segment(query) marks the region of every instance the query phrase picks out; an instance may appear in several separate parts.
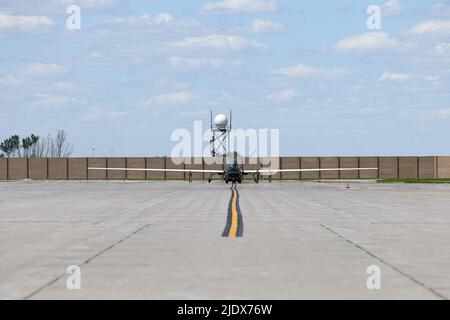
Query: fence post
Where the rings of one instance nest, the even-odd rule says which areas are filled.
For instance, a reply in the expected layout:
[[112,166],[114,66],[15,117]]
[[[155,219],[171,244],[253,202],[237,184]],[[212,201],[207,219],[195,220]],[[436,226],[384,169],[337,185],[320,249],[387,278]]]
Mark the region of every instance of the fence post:
[[[301,169],[302,169],[302,158],[300,157],[298,157],[298,168]],[[300,170],[299,175],[299,181],[302,181],[303,174]]]
[[66,180],[69,181],[69,158],[66,158]]
[[[167,170],[167,156],[165,156],[164,159],[164,169]],[[164,174],[164,180],[167,181],[167,171],[165,171]]]

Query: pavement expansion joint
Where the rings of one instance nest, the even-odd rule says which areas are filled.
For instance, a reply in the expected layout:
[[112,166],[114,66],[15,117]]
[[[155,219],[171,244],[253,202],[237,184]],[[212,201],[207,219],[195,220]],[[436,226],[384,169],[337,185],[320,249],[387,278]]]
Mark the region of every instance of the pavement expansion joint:
[[373,258],[377,260],[383,264],[389,267],[401,275],[407,278],[418,285],[422,287],[430,292],[438,298],[444,300],[450,300],[445,296],[414,277],[403,271],[394,265],[388,262],[382,258],[373,253],[367,249],[347,238],[331,228],[325,225],[321,224],[321,227],[335,235],[349,244],[364,252]]

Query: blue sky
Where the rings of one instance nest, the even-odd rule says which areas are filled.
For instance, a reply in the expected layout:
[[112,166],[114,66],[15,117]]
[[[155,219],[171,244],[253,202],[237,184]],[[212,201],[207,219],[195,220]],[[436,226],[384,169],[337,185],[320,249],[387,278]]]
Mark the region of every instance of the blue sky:
[[[208,121],[209,109],[225,113],[231,108],[235,114],[234,125],[240,128],[276,128],[281,130],[281,155],[450,155],[450,115],[450,0],[399,1],[393,0],[369,1],[211,0],[177,1],[86,0],[10,1],[0,0],[0,139],[15,134],[25,135],[33,133],[43,136],[65,128],[75,146],[74,155],[87,157],[95,146],[97,155],[109,155],[112,148],[118,156],[168,155],[174,145],[169,138],[176,128],[193,129],[194,120]],[[68,30],[66,8],[72,3],[81,6],[81,30]],[[382,8],[381,30],[368,30],[366,8],[376,4]]]

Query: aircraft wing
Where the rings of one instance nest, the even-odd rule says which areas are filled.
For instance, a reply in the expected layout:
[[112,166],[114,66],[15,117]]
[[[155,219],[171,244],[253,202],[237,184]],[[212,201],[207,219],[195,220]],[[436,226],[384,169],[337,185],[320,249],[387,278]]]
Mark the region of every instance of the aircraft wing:
[[127,171],[148,172],[163,172],[184,173],[222,173],[225,171],[221,170],[208,170],[186,169],[158,169],[136,168],[95,168],[91,167],[87,169],[89,170],[108,171]]
[[305,172],[319,172],[340,171],[371,171],[378,170],[378,168],[326,168],[320,169],[316,168],[318,169],[271,169],[249,170],[244,170],[245,173],[255,174],[259,173],[264,174],[268,174],[287,173],[291,172],[295,173],[300,172],[298,173]]

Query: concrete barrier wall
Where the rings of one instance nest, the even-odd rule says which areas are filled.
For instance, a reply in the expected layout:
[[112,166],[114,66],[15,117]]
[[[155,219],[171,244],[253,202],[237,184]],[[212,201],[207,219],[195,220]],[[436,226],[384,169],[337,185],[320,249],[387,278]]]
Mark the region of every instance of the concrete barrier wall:
[[[216,159],[212,161],[208,158],[202,159],[198,158],[174,159],[162,157],[136,158],[69,158],[55,159],[36,158],[24,159],[20,158],[0,159],[0,180],[20,180],[24,179],[41,180],[178,180],[189,180],[189,174],[180,172],[173,173],[134,171],[116,171],[88,170],[88,167],[171,169],[216,170],[223,170],[224,166],[222,159]],[[279,173],[272,176],[272,180],[303,180],[326,179],[367,179],[390,178],[413,179],[417,178],[426,179],[440,178],[450,179],[450,157],[307,157],[284,157],[278,158],[245,159],[244,168],[248,170],[270,167],[270,160],[282,169],[291,169],[300,168],[304,169],[323,168],[351,168],[355,167],[368,168],[379,167],[379,171],[350,171],[346,172],[332,171],[327,172]],[[209,179],[209,174],[199,173],[192,173],[192,180],[205,180]],[[221,180],[222,176],[214,174],[213,179]],[[245,177],[248,180],[254,178],[250,175]],[[265,181],[269,177],[263,177]]]
[[[146,168],[146,159],[144,158],[127,158],[126,160],[127,168],[131,168],[138,169]],[[146,172],[144,171],[129,171],[127,174],[127,179],[130,180],[137,180],[141,181],[142,180],[146,180]]]
[[12,159],[8,159],[8,179],[11,180],[18,180],[27,179],[28,177],[28,168],[27,159],[23,159],[13,158]]
[[47,169],[47,159],[37,158],[32,158],[28,160],[29,179],[36,180],[45,180],[49,179]]
[[[301,168],[304,169],[309,169],[320,168],[320,158],[314,157],[302,157],[301,160]],[[317,179],[321,178],[319,172],[303,172],[301,175],[301,179],[306,180]]]
[[68,169],[67,165],[68,159],[48,159],[48,179],[51,180],[67,180],[68,178]]
[[[358,168],[359,166],[359,158],[357,157],[341,157],[339,163],[340,161],[340,168]],[[340,172],[340,178],[343,179],[358,179],[360,175],[360,173],[356,171],[342,171],[344,172]]]
[[[375,157],[360,157],[359,160],[359,167],[362,168],[379,168],[379,158]],[[360,171],[359,175],[360,179],[378,179],[380,175],[379,172],[381,171],[373,170],[362,170],[364,171]]]
[[398,178],[399,178],[398,172],[398,168],[399,162],[397,157],[380,157],[379,160],[379,174],[381,179]]
[[[327,169],[339,168],[340,164],[339,163],[339,158],[335,157],[333,158],[330,157],[326,158],[320,158],[320,168]],[[324,172],[320,172],[320,178],[323,179],[339,179],[339,171],[322,171]]]
[[88,176],[88,159],[84,158],[69,158],[68,161],[68,179],[71,180],[86,180]]
[[[186,169],[197,170],[204,170],[204,166],[203,159],[201,158],[188,158],[186,159],[185,160],[185,167]],[[202,173],[193,173],[192,175],[192,179],[195,180],[205,180],[206,175]],[[187,179],[189,178],[188,176]]]
[[[301,158],[295,157],[284,157],[280,159],[282,169],[290,169],[301,168]],[[293,173],[287,172],[289,173],[282,173],[281,175],[281,179],[284,180],[300,180],[300,173],[291,172]]]
[[418,170],[418,166],[419,162],[418,157],[400,157],[398,161],[399,177],[401,179],[417,179],[419,175]]
[[[100,170],[88,170],[88,180],[105,180],[107,179],[107,175],[106,171]],[[88,158],[88,167],[99,168],[106,168],[107,166],[107,159],[105,158]]]
[[[157,168],[161,169],[165,169],[166,167],[166,158],[157,157],[153,157],[151,158],[147,158],[147,168],[150,169],[157,169]],[[148,172],[147,175],[147,180],[165,180],[166,176],[166,173],[160,172]]]
[[439,179],[450,179],[450,157],[439,157],[438,160],[437,170],[437,174]]
[[[107,158],[107,167],[110,168],[119,168],[117,169],[123,168],[127,168],[126,158]],[[109,180],[126,180],[127,178],[128,172],[124,171],[107,171],[106,173],[108,181]]]
[[419,166],[418,171],[419,175],[419,179],[436,179],[437,177],[437,157],[420,157],[419,159],[418,157]]
[[[185,165],[182,158],[167,158],[166,163],[166,168],[169,169],[181,170],[185,169]],[[167,172],[166,175],[166,180],[186,180],[187,174],[182,172]]]
[[8,160],[3,158],[0,158],[0,180],[7,180],[8,178],[8,174],[7,170]]

